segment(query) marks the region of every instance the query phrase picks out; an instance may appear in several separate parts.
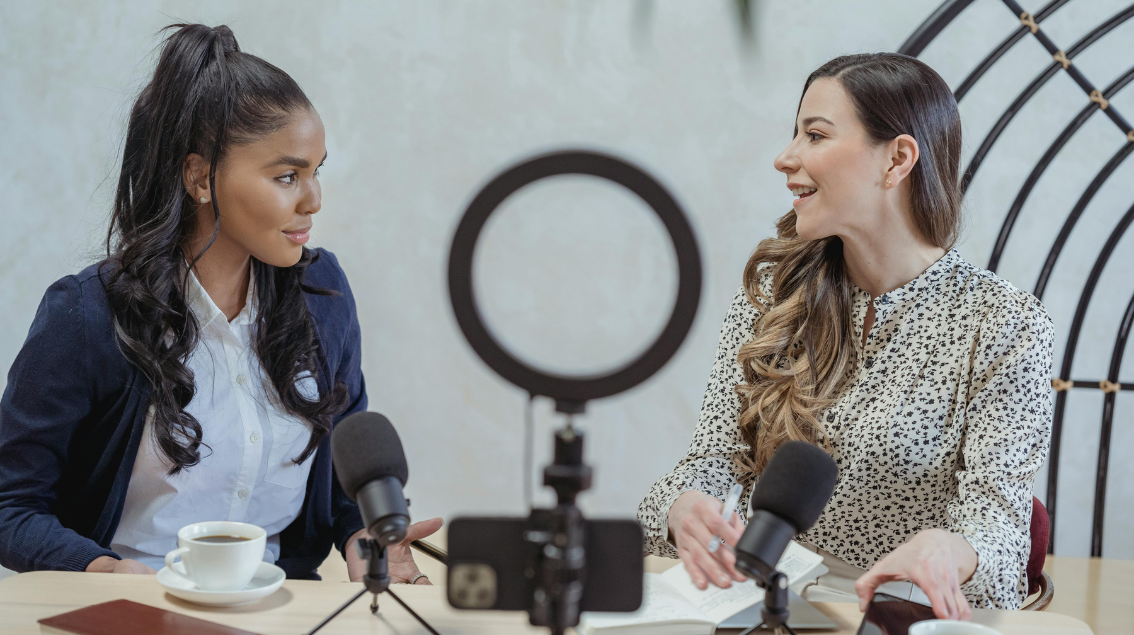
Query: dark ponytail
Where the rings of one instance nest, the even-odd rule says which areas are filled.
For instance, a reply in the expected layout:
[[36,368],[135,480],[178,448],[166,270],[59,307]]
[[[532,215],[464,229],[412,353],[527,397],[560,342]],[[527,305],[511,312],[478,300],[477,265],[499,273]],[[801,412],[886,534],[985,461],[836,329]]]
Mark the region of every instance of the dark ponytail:
[[[154,437],[171,464],[171,475],[200,462],[201,424],[185,410],[195,393],[194,376],[185,363],[198,342],[199,326],[186,300],[190,269],[214,242],[220,227],[220,211],[215,189],[215,174],[227,150],[283,128],[292,114],[312,108],[303,91],[285,72],[255,56],[241,52],[232,31],[224,25],[213,28],[197,24],[177,24],[165,41],[152,79],[140,94],[131,111],[113,213],[107,237],[107,291],[121,351],[150,382]],[[257,314],[252,345],[284,409],[311,425],[310,442],[295,462],[305,461],[331,429],[331,419],[347,405],[346,385],[323,386],[320,370],[324,359],[305,294],[330,295],[334,293],[304,284],[304,269],[315,262],[319,255],[304,249],[298,264],[282,269],[252,259]],[[196,206],[183,185],[183,164],[191,152],[209,160],[209,182],[214,220],[213,235],[201,252],[192,254],[187,267],[185,249],[196,229]],[[309,401],[296,386],[296,375],[310,373],[319,383],[319,397]]]

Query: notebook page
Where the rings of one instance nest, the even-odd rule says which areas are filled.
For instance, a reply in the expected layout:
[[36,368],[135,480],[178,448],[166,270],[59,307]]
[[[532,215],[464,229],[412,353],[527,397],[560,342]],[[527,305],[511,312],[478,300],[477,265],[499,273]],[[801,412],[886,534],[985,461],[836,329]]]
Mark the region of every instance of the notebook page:
[[800,545],[796,541],[791,541],[775,567],[789,578],[789,585],[793,585],[805,577],[815,577],[808,575],[812,570],[822,565],[823,556]]
[[[671,568],[662,575],[667,583],[683,595],[701,611],[718,623],[740,611],[763,600],[764,592],[751,580],[740,583],[733,581],[731,588],[724,589],[711,585],[703,591],[695,587],[683,564]],[[822,566],[823,557],[792,541],[788,545],[776,568],[787,576],[790,584],[794,584]]]
[[673,588],[660,574],[646,573],[644,577],[643,599],[642,608],[632,613],[619,613],[589,612],[582,615],[580,633],[584,627],[594,629],[672,622],[697,622],[713,625],[715,624],[683,595]]
[[751,580],[740,582],[733,581],[731,586],[726,589],[710,584],[706,590],[700,590],[694,585],[683,564],[671,568],[661,575],[665,581],[716,624],[762,600],[765,593]]

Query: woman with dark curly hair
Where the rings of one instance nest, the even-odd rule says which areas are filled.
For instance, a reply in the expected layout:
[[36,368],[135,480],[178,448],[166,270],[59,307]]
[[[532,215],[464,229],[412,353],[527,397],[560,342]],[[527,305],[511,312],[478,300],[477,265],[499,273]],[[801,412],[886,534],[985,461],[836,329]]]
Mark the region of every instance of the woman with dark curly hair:
[[[45,569],[152,574],[177,543],[177,530],[190,523],[214,520],[242,521],[264,527],[268,536],[265,559],[282,567],[289,577],[313,577],[333,545],[343,552],[352,579],[361,579],[366,565],[348,545],[365,533],[357,507],[347,498],[334,476],[329,449],[330,432],[341,418],[366,409],[367,399],[361,368],[360,330],[351,289],[333,253],[304,247],[322,202],[318,171],[326,156],[322,120],[296,82],[279,68],[241,50],[228,26],[172,25],[151,80],[131,109],[105,260],[54,283],[44,296],[24,345],[12,366],[0,408],[0,564],[18,571]],[[405,542],[390,550],[390,573],[395,582],[422,579],[406,545],[440,527],[440,518],[412,525]]]

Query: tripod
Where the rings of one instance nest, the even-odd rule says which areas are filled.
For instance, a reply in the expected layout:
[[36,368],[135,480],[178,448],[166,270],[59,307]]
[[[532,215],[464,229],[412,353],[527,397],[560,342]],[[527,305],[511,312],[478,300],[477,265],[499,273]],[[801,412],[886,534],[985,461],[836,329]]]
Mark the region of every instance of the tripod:
[[742,632],[741,635],[748,635],[754,631],[766,629],[776,633],[785,633],[796,635],[795,631],[787,624],[789,618],[788,603],[788,578],[781,572],[775,571],[766,580],[762,577],[757,578],[757,585],[765,590],[765,595],[761,612],[762,622]]
[[394,599],[428,631],[434,635],[440,634],[414,611],[389,588],[390,580],[388,569],[388,563],[387,550],[372,539],[359,538],[356,545],[360,556],[368,562],[368,569],[363,578],[364,588],[348,600],[306,635],[312,635],[323,627],[364,594],[368,592],[373,594],[370,610],[372,614],[376,614],[379,608],[378,603],[378,594],[385,592]]
[[548,512],[545,526],[539,531],[529,532],[525,539],[535,547],[537,555],[533,561],[536,585],[530,617],[530,624],[549,627],[554,635],[562,635],[567,628],[578,623],[586,566],[584,548],[585,531],[583,515],[574,503],[578,494],[591,486],[592,470],[583,463],[583,434],[574,428],[572,418],[569,413],[567,425],[555,432],[554,462],[544,469],[544,484],[554,489],[557,495],[557,505]]

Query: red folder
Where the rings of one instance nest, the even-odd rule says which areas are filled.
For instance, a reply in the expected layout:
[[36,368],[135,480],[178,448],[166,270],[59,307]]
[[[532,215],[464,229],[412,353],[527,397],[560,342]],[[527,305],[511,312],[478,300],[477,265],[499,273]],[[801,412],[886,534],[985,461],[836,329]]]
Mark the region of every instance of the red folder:
[[40,620],[39,624],[80,635],[120,635],[126,633],[133,635],[253,635],[258,634],[127,600],[116,600],[91,606]]

